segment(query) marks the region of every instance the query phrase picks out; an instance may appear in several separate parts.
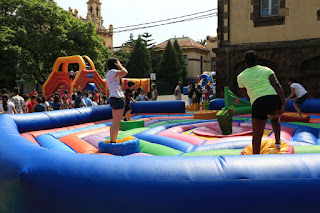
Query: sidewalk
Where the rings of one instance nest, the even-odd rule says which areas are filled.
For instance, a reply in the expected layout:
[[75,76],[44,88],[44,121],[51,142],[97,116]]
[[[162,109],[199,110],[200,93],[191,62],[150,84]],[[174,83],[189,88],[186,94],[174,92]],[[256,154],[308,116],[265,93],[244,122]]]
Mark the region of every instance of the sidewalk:
[[[160,101],[162,101],[175,100],[174,95],[159,95],[157,100]],[[184,101],[187,106],[188,103],[188,97],[187,95],[183,95],[182,93],[181,98],[182,96],[182,101]]]

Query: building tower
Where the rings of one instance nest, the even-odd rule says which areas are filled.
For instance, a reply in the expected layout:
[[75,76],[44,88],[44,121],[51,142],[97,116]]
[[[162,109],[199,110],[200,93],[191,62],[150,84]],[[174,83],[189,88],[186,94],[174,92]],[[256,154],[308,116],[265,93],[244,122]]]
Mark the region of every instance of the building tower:
[[103,45],[107,47],[111,50],[113,49],[113,27],[111,24],[107,30],[103,25],[103,20],[101,12],[101,4],[100,0],[88,0],[87,5],[87,21],[92,21],[96,26],[96,30],[99,35],[104,39],[103,44]]

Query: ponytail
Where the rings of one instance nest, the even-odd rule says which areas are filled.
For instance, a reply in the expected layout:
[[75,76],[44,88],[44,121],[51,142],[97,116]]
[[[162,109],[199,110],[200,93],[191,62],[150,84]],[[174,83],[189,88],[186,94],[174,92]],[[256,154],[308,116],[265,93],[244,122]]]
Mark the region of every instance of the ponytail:
[[4,111],[8,111],[8,100],[9,98],[7,94],[4,94],[2,97],[2,102]]

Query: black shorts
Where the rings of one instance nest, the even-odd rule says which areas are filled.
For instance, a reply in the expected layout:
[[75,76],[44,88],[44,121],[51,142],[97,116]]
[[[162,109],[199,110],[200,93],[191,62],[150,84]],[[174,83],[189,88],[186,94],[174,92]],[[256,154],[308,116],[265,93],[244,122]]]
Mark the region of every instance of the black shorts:
[[303,105],[303,104],[308,98],[308,93],[306,93],[306,94],[299,98],[298,97],[297,101],[294,103],[298,105]]
[[259,98],[255,100],[252,106],[252,118],[254,118],[260,120],[265,120],[268,118],[268,114],[275,114],[275,111],[280,110],[282,106],[282,104],[279,96],[277,95],[268,95]]
[[127,111],[132,110],[130,103],[126,103],[125,107],[125,111]]
[[124,98],[120,98],[110,97],[109,99],[109,103],[112,109],[114,110],[123,109],[125,107],[125,103],[126,103]]

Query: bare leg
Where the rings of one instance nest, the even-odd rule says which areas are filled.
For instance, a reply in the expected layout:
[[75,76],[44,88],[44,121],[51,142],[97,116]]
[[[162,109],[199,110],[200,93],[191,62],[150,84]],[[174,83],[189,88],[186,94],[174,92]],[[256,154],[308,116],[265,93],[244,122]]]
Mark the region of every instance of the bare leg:
[[271,123],[275,136],[275,142],[276,144],[280,144],[280,139],[281,125],[280,120],[278,115],[269,115],[269,116]]
[[302,118],[303,117],[301,111],[299,107],[296,103],[294,103],[294,107],[298,114],[299,114],[300,118]]
[[265,125],[267,121],[267,119],[265,120],[261,120],[253,118],[252,117],[252,121],[253,135],[252,140],[253,154],[260,154],[260,149],[262,136],[263,136]]
[[110,127],[110,141],[112,142],[116,142],[117,137],[119,129],[120,124],[124,111],[124,109],[121,109],[117,110],[112,110],[112,113],[113,119],[112,123]]
[[125,115],[125,117],[126,117],[129,122],[131,118],[131,114],[132,110],[128,110]]

